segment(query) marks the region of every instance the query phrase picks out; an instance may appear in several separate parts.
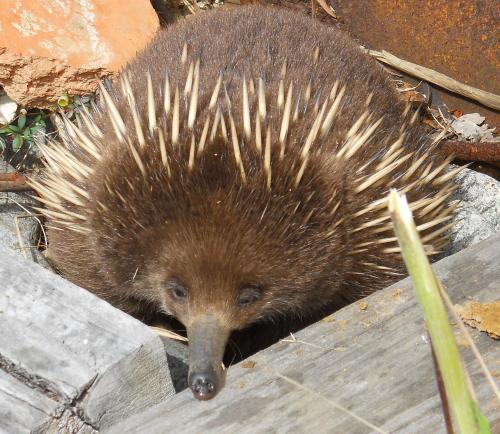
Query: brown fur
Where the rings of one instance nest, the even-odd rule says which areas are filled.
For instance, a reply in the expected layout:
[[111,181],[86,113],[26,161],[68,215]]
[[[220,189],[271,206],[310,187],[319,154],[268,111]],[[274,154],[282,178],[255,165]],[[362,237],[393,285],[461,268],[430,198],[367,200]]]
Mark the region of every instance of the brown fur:
[[[214,313],[229,331],[239,329],[257,320],[283,314],[307,316],[327,307],[336,297],[355,298],[391,284],[404,271],[399,253],[382,253],[385,246],[394,247],[395,243],[368,245],[360,249],[359,244],[394,236],[390,228],[354,231],[362,225],[382,216],[383,209],[354,217],[355,213],[386,194],[389,187],[401,189],[415,182],[407,194],[410,202],[440,194],[445,187],[416,182],[440,162],[429,148],[429,141],[419,126],[407,126],[402,156],[415,152],[403,165],[363,192],[354,192],[364,177],[377,172],[375,168],[409,119],[402,116],[404,108],[383,69],[365,54],[343,33],[300,15],[269,8],[245,7],[204,13],[186,19],[159,33],[153,42],[125,69],[133,88],[146,136],[145,148],[138,147],[127,102],[116,85],[113,97],[148,173],[144,177],[127,146],[118,142],[106,114],[93,116],[96,123],[104,132],[104,139],[95,141],[104,159],[98,162],[76,150],[72,152],[95,171],[81,185],[91,197],[82,208],[65,203],[67,209],[84,214],[89,234],[75,232],[53,222],[60,230],[50,230],[50,257],[64,276],[140,318],[149,310],[171,313],[187,326],[206,311]],[[186,114],[182,109],[180,144],[174,147],[170,142],[171,117],[166,121],[161,103],[166,67],[172,87],[172,98],[177,85],[181,94],[181,109],[190,104],[182,96],[189,63],[200,59],[200,87],[195,135],[198,139],[209,112],[208,103],[219,74],[223,74],[237,131],[246,175],[246,184],[242,179],[231,146],[219,135],[196,159],[192,171],[187,168],[191,135],[186,128]],[[260,76],[265,80],[268,117],[272,130],[272,189],[266,187],[262,158],[252,142],[244,139],[242,116],[242,77],[257,84]],[[319,141],[311,148],[309,161],[299,186],[294,188],[302,148],[315,117],[314,105],[317,100],[320,108],[336,80],[346,88],[341,110],[327,138]],[[310,82],[312,90],[308,110],[290,129],[283,159],[279,159],[281,114],[276,101],[283,62],[287,63],[285,94],[291,81],[294,86],[294,106],[300,91],[303,111],[305,89]],[[374,94],[368,107],[372,122],[384,118],[371,139],[349,160],[334,157],[344,142],[347,131],[365,110],[368,95]],[[156,96],[157,122],[165,131],[171,176],[162,164],[156,135],[152,138],[147,131],[146,70],[150,71]],[[238,306],[239,292],[250,286],[260,288],[262,296],[249,307]],[[173,280],[182,283],[189,293],[187,302],[176,300],[168,289]],[[409,180],[401,179],[408,167],[426,152],[430,155]],[[416,220],[424,223],[445,212],[445,204]],[[218,98],[230,132],[228,109],[222,88]],[[255,129],[256,98],[251,96],[252,137]],[[188,48],[188,62],[180,64],[184,43]],[[319,59],[314,62],[314,52],[319,47]]]

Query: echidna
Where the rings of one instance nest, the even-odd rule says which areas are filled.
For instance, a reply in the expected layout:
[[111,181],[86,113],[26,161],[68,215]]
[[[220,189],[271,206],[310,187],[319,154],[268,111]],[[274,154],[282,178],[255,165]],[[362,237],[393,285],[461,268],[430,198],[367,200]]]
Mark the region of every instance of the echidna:
[[175,316],[186,326],[190,344],[190,386],[197,399],[213,398],[221,383],[221,360],[230,333],[262,319],[286,315],[307,317],[329,306],[338,296],[353,299],[389,285],[403,273],[403,266],[386,207],[386,194],[391,187],[406,193],[425,243],[439,250],[451,216],[448,199],[453,189],[450,180],[453,176],[407,105],[401,101],[383,69],[366,55],[344,34],[305,16],[272,8],[250,6],[204,13],[182,20],[161,33],[127,66],[110,92],[101,85],[102,103],[97,113],[82,112],[78,128],[67,121],[62,143],[51,143],[42,148],[48,164],[44,180],[32,182],[46,207],[41,210],[49,220],[49,257],[63,276],[141,319],[152,310]]

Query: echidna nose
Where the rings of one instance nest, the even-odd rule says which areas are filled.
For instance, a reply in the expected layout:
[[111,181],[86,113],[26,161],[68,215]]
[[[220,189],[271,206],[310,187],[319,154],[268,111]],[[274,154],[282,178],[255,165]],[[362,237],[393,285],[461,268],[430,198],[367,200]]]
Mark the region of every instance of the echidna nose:
[[224,382],[224,373],[222,369],[222,362],[226,345],[230,330],[220,322],[219,317],[211,313],[202,316],[194,317],[191,324],[187,327],[187,331],[189,342],[189,366],[188,383],[192,391],[195,398],[199,400],[208,400],[213,398],[220,390],[223,386]]
[[208,400],[214,397],[217,392],[216,383],[216,378],[207,372],[202,372],[200,373],[195,373],[190,376],[190,387],[192,391],[195,398],[199,400]]

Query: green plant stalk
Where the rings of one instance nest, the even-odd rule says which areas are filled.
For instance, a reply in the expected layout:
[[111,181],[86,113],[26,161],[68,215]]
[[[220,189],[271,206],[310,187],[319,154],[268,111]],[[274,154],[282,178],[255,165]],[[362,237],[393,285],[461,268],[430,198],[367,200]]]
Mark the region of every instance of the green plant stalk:
[[454,420],[462,434],[488,433],[490,428],[484,429],[484,417],[478,411],[478,407],[471,394],[458,349],[448,319],[444,304],[440,295],[436,277],[433,272],[415,226],[412,215],[405,198],[401,196],[393,189],[389,195],[389,209],[404,261],[416,289],[417,295],[422,308],[425,321],[441,372],[449,404],[451,408]]

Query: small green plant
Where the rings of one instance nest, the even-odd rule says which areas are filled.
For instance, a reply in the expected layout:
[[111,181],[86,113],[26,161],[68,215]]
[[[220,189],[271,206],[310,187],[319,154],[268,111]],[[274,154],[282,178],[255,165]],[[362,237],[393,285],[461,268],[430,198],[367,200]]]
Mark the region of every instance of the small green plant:
[[[44,118],[44,113],[40,111],[30,114],[22,114],[16,119],[18,121],[4,127],[0,128],[0,151],[3,152],[7,150],[10,150],[15,153],[18,152],[25,143],[29,144],[30,146],[34,144],[34,138],[36,134],[44,130],[46,126],[46,122]],[[8,149],[9,145],[11,149]]]
[[90,109],[94,98],[92,95],[75,96],[71,96],[65,93],[58,98],[57,103],[57,107],[54,107],[54,111],[62,112],[66,115],[68,119],[72,120],[75,118],[75,114],[84,106],[88,109]]
[[59,97],[57,101],[57,104],[59,108],[65,108],[69,106],[73,103],[73,98],[71,97],[66,93],[65,93]]

